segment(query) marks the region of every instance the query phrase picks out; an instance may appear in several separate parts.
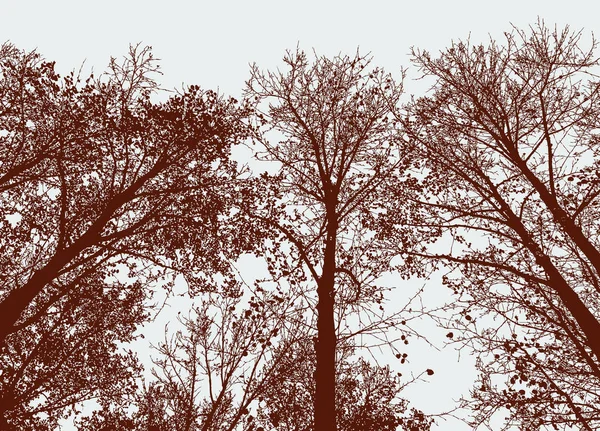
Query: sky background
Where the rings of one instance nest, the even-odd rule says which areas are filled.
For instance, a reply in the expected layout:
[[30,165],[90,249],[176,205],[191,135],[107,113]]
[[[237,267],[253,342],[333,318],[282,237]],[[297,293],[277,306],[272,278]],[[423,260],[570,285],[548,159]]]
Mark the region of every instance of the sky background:
[[[450,45],[452,40],[469,38],[474,42],[503,38],[503,32],[510,31],[512,25],[522,28],[535,23],[539,16],[549,25],[569,26],[573,29],[583,29],[589,34],[600,29],[597,18],[600,8],[591,1],[414,1],[305,1],[301,2],[257,0],[249,1],[190,1],[172,0],[168,2],[123,0],[85,1],[54,1],[0,0],[0,42],[8,41],[25,50],[37,49],[47,60],[57,61],[57,70],[63,74],[79,67],[85,61],[85,70],[104,71],[111,56],[120,57],[127,53],[129,43],[151,45],[164,74],[158,81],[162,87],[171,89],[193,84],[239,98],[249,71],[249,64],[255,62],[264,70],[283,66],[281,59],[287,49],[301,48],[309,51],[314,48],[318,54],[333,55],[340,53],[354,54],[358,46],[362,54],[370,52],[374,57],[373,64],[384,68],[399,78],[401,68],[408,67],[410,79],[410,48],[415,47],[428,50],[433,54]],[[473,378],[470,358],[463,356],[459,363],[457,353],[449,349],[441,353],[425,348],[412,360],[422,368],[434,368],[437,373],[429,378],[430,384],[414,385],[405,394],[418,407],[430,413],[450,408],[461,394],[467,394]],[[409,79],[404,83],[407,94],[424,94],[422,82]],[[438,430],[465,430],[470,429],[454,421],[439,423]],[[164,313],[163,321],[168,321],[178,311],[174,308]]]

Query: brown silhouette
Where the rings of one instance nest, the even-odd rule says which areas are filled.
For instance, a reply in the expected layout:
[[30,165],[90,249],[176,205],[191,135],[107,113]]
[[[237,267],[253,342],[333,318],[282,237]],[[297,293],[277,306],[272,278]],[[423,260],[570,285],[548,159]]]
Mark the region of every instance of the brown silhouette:
[[[74,73],[61,78],[39,54],[24,52],[7,43],[0,46],[0,430],[53,430],[70,414],[81,431],[103,430],[354,431],[428,430],[434,421],[399,397],[406,384],[435,372],[424,364],[422,374],[403,380],[387,366],[374,365],[361,358],[374,334],[404,365],[408,355],[397,348],[408,343],[411,329],[400,316],[415,311],[409,306],[387,315],[380,277],[392,272],[402,279],[444,270],[442,282],[452,290],[454,300],[434,310],[419,310],[445,328],[448,341],[476,355],[479,378],[470,396],[458,404],[473,415],[465,420],[474,428],[489,426],[497,412],[509,412],[505,425],[527,430],[581,428],[589,431],[600,428],[600,247],[598,229],[600,97],[594,39],[587,45],[583,33],[538,25],[506,34],[506,42],[472,46],[469,41],[457,42],[436,56],[414,49],[413,62],[432,86],[428,94],[401,106],[402,85],[361,55],[310,58],[299,50],[285,54],[285,71],[263,72],[254,64],[242,103],[193,86],[155,103],[157,64],[149,49],[134,45],[122,63],[113,58],[105,75],[84,78]],[[141,380],[142,365],[126,345],[150,318],[152,291],[163,288],[170,296],[177,276],[183,274],[192,311],[155,349],[151,382]],[[246,286],[235,269],[236,259],[248,251],[266,262],[269,277]],[[256,175],[230,160],[231,146],[251,141],[256,157],[276,172]],[[81,404],[93,398],[101,407],[82,417]],[[393,327],[400,339],[387,338]]]
[[[131,356],[118,354],[116,343],[131,340],[135,327],[146,319],[143,303],[152,283],[163,282],[168,290],[176,273],[186,274],[191,290],[203,288],[212,271],[227,272],[222,260],[243,248],[243,238],[234,249],[226,230],[217,232],[215,221],[221,212],[228,214],[230,205],[223,191],[237,172],[227,160],[231,144],[243,138],[242,113],[233,102],[193,87],[161,104],[149,101],[156,86],[151,75],[158,70],[149,48],[133,47],[122,65],[113,59],[107,74],[82,81],[73,73],[61,79],[37,53],[23,53],[7,43],[0,50],[2,73],[0,80],[0,169],[1,213],[0,344],[2,348],[2,369],[0,415],[3,429],[54,429],[58,419],[76,403],[105,391],[111,397],[138,369]],[[39,413],[51,414],[49,419],[40,419]]]
[[[249,421],[249,409],[265,392],[267,387],[275,387],[274,369],[287,358],[290,349],[303,335],[302,327],[291,317],[299,312],[293,307],[294,303],[280,294],[254,292],[256,294],[245,309],[239,297],[229,297],[218,294],[203,298],[202,305],[188,318],[180,318],[184,327],[173,334],[167,334],[165,341],[157,346],[152,371],[154,378],[148,385],[118,401],[105,405],[103,409],[80,421],[80,430],[117,429],[145,430],[152,425],[163,431],[220,430],[235,430]],[[280,339],[285,341],[285,347],[273,351]],[[130,406],[137,406],[133,412]]]
[[[148,385],[115,402],[105,404],[102,409],[78,421],[80,431],[105,430],[147,430],[153,427],[162,431],[221,430],[235,430],[278,429],[284,431],[313,430],[315,387],[315,351],[307,326],[302,321],[302,312],[291,298],[265,292],[257,292],[245,310],[239,298],[231,298],[215,295],[205,301],[193,319],[182,319],[186,326],[158,346],[153,368],[154,380]],[[398,397],[405,384],[387,367],[372,366],[362,359],[351,361],[354,347],[345,343],[336,365],[336,381],[337,393],[336,412],[339,430],[355,431],[397,430],[398,425],[407,430],[428,430],[432,421],[416,410],[407,411],[408,402]]]
[[[447,325],[463,330],[448,332],[448,338],[471,345],[478,354],[482,380],[473,392],[475,417],[472,426],[487,423],[498,408],[509,408],[512,421],[522,429],[538,429],[544,426],[575,426],[590,430],[597,429],[600,352],[600,328],[598,303],[600,259],[597,231],[597,197],[600,190],[597,161],[598,85],[591,74],[598,63],[594,53],[594,40],[586,51],[581,31],[550,29],[540,22],[528,31],[514,29],[503,45],[493,41],[486,45],[471,46],[469,42],[456,42],[436,58],[426,52],[414,50],[414,62],[421,72],[434,82],[431,94],[409,104],[404,122],[405,131],[427,171],[420,182],[423,192],[410,196],[398,190],[401,199],[411,199],[419,209],[429,208],[416,216],[419,227],[452,236],[450,252],[411,248],[415,266],[425,264],[424,258],[434,258],[461,272],[448,274],[444,280],[454,291],[462,304],[455,304],[455,320],[443,318]],[[389,223],[400,223],[407,215],[391,214]],[[397,235],[395,246],[412,247]],[[502,376],[505,387],[497,382]]]
[[[317,57],[312,65],[302,51],[289,52],[283,59],[289,69],[285,72],[262,72],[254,65],[245,96],[257,103],[258,126],[283,135],[277,144],[268,140],[263,133],[256,136],[263,148],[260,158],[280,164],[280,172],[273,177],[272,186],[274,197],[268,213],[255,215],[278,232],[293,248],[296,271],[303,275],[306,267],[317,286],[317,333],[316,348],[314,430],[319,431],[336,430],[335,402],[336,313],[336,303],[367,300],[371,306],[379,294],[371,282],[388,269],[391,256],[374,251],[372,242],[363,239],[374,216],[373,211],[386,198],[379,193],[402,161],[394,145],[399,143],[390,115],[402,92],[402,87],[380,69],[368,70],[370,59],[360,56]],[[263,100],[271,105],[262,111]]]
[[[373,366],[362,359],[352,360],[351,356],[358,350],[348,341],[338,344],[337,349],[336,378],[336,420],[338,429],[346,431],[407,430],[429,430],[432,420],[416,409],[408,411],[408,402],[399,396],[406,385],[400,382],[401,376],[393,375],[389,367]],[[308,431],[314,429],[314,409],[315,389],[314,370],[317,363],[312,340],[306,339],[295,343],[291,350],[275,369],[278,384],[269,386],[263,396],[265,403],[265,409],[259,411],[257,421],[267,429],[275,428],[282,431]]]

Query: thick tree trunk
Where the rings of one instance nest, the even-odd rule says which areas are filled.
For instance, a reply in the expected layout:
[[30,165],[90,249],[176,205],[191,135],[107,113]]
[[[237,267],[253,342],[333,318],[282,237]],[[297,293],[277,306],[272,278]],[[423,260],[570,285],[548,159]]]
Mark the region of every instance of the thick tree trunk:
[[45,287],[49,283],[56,278],[62,269],[83,250],[89,246],[93,245],[93,241],[86,241],[82,238],[83,241],[78,241],[67,249],[57,253],[46,265],[34,273],[27,283],[21,287],[11,291],[0,304],[0,349],[5,345],[6,337],[13,332],[15,324],[34,299]]
[[4,415],[5,410],[1,410],[3,411],[0,411],[0,429],[6,431],[10,431],[14,430],[14,427],[11,427],[8,422]]
[[587,342],[587,346],[591,349],[596,358],[596,362],[600,363],[600,323],[579,296],[572,288],[555,266],[549,256],[545,254],[536,242],[531,237],[519,218],[510,209],[506,202],[501,202],[505,211],[509,217],[508,224],[519,236],[525,245],[534,256],[537,264],[543,268],[550,281],[552,287],[575,320],[584,334]]
[[596,358],[596,362],[600,365],[600,323],[574,290],[568,284],[551,262],[549,258],[545,255],[535,259],[542,266],[543,266],[556,292],[579,325],[587,340],[587,345],[592,351]]
[[[520,219],[501,195],[489,178],[482,176],[490,188],[492,197],[499,203],[503,213],[507,218],[506,225],[519,236],[522,242],[533,255],[537,264],[541,266],[551,282],[551,286],[557,294],[576,322],[585,336],[586,344],[596,357],[596,361],[600,364],[600,323],[575,291],[565,279],[549,257],[532,237]],[[545,200],[553,198],[543,184],[536,184],[537,178],[525,165],[519,167],[531,182],[547,205],[550,203]],[[585,237],[588,246],[587,250],[592,253],[588,257],[593,264],[596,250]],[[579,228],[578,233],[584,235]],[[552,211],[556,218],[557,213]]]
[[600,252],[583,232],[580,226],[578,226],[568,213],[561,207],[556,197],[536,175],[529,168],[524,160],[523,161],[517,153],[515,155],[517,166],[538,193],[546,206],[551,212],[555,221],[585,255],[595,269],[598,276],[600,276]]
[[14,396],[12,392],[11,392],[0,397],[0,430],[5,431],[11,431],[16,430],[16,427],[10,424],[7,419],[8,414],[15,406],[15,401]]
[[318,297],[317,313],[318,311],[317,323],[318,337],[316,345],[316,365],[315,378],[316,382],[314,431],[336,431],[336,410],[335,367],[336,341],[334,318],[334,293],[336,256],[337,214],[335,214],[335,204],[330,204],[327,213],[328,221],[322,274],[319,280],[317,289]]

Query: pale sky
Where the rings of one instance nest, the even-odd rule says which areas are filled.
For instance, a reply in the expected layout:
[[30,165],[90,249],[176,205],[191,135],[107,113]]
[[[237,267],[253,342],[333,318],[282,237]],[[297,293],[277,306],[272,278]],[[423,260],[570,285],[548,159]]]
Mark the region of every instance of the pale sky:
[[[403,66],[409,66],[408,54],[411,46],[426,48],[434,52],[448,45],[451,40],[465,38],[471,32],[473,41],[485,39],[489,33],[498,38],[514,24],[521,27],[534,23],[539,15],[549,24],[568,25],[593,31],[597,25],[597,14],[592,1],[531,1],[525,0],[487,1],[423,1],[417,2],[372,0],[368,2],[312,0],[297,2],[266,0],[242,1],[194,1],[172,0],[168,2],[129,0],[84,1],[0,0],[0,41],[10,40],[19,47],[26,49],[36,48],[49,59],[57,61],[59,70],[67,71],[79,66],[84,59],[98,71],[103,70],[110,56],[121,56],[127,52],[128,44],[140,42],[153,46],[155,55],[162,60],[163,77],[160,82],[167,88],[180,87],[182,83],[199,85],[237,96],[248,76],[248,64],[255,61],[264,69],[279,66],[285,50],[295,48],[298,42],[306,51],[315,48],[319,54],[354,53],[358,45],[362,52],[372,52],[374,63],[396,73]],[[407,84],[406,91],[411,92],[413,85]]]
[[[600,10],[592,1],[480,1],[453,0],[449,1],[314,1],[293,2],[266,0],[242,1],[194,1],[172,0],[168,2],[130,0],[78,1],[54,1],[0,0],[0,43],[8,40],[24,50],[38,49],[47,60],[56,61],[58,71],[64,73],[79,67],[85,59],[87,70],[93,67],[96,72],[104,71],[111,55],[119,57],[127,53],[129,43],[151,45],[164,74],[158,81],[165,88],[181,88],[182,84],[197,84],[206,89],[219,89],[223,93],[239,98],[252,61],[266,69],[282,66],[281,59],[286,49],[295,49],[297,44],[305,50],[315,49],[318,54],[354,53],[359,45],[362,53],[372,52],[373,63],[398,76],[401,67],[410,67],[409,53],[412,46],[436,52],[456,40],[471,36],[472,41],[482,41],[491,36],[498,39],[514,25],[522,28],[535,23],[539,15],[549,25],[570,25],[572,29],[585,29],[588,33],[600,30],[597,18]],[[472,379],[468,358],[457,363],[457,353],[450,351],[440,354],[425,350],[420,360],[428,367],[436,369],[436,374],[429,378],[431,384],[412,389],[406,395],[419,408],[431,413],[451,407],[461,394],[467,395]],[[439,423],[438,430],[468,430],[467,426],[452,421]],[[405,82],[406,93],[422,93],[419,82]]]

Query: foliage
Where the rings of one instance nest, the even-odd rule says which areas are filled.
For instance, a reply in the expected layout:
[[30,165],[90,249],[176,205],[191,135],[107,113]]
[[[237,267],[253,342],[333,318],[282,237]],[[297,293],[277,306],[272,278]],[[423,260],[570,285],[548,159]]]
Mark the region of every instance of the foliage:
[[[0,48],[0,429],[49,430],[74,413],[80,430],[243,431],[429,430],[433,421],[400,397],[407,381],[387,367],[366,362],[363,348],[389,346],[403,364],[408,354],[399,351],[396,342],[409,344],[405,314],[414,312],[412,303],[388,313],[382,277],[395,273],[400,280],[444,270],[443,283],[453,293],[453,301],[428,312],[447,332],[447,342],[475,353],[479,378],[464,406],[472,410],[472,428],[490,426],[499,413],[508,413],[503,429],[596,429],[600,427],[600,248],[598,229],[600,97],[595,39],[584,49],[584,33],[537,24],[528,30],[512,29],[504,44],[456,42],[436,56],[414,49],[412,62],[433,85],[429,93],[401,107],[402,84],[362,55],[310,58],[300,50],[285,54],[285,71],[262,71],[253,64],[242,104],[192,85],[160,102],[154,101],[158,66],[149,48],[134,46],[122,62],[112,59],[105,74],[84,79],[74,73],[62,77],[36,52],[26,53],[7,43]],[[184,276],[192,308],[156,347],[151,380],[140,380],[142,367],[126,346],[149,317],[148,305],[156,288],[171,293],[177,276]],[[247,251],[265,260],[269,276],[243,288],[232,262]],[[256,156],[277,172],[257,175],[231,161],[231,146],[252,138]],[[80,404],[95,398],[100,408],[86,418],[79,415]]]
[[[337,351],[344,351],[336,365],[336,413],[338,430],[343,431],[395,430],[399,429],[408,431],[429,430],[433,421],[416,409],[408,409],[408,401],[400,397],[402,389],[407,385],[400,382],[401,374],[394,375],[388,366],[383,367],[372,365],[360,357],[354,357],[355,347],[347,345]],[[316,362],[313,340],[307,339],[298,340],[274,370],[275,384],[269,386],[260,398],[261,402],[254,422],[256,427],[261,426],[265,429],[275,428],[281,431],[313,431],[315,387],[314,373]]]
[[[283,431],[313,430],[315,385],[314,372],[316,361],[313,340],[306,334],[306,326],[294,319],[299,317],[290,298],[284,298],[279,294],[265,294],[262,298],[253,297],[248,308],[242,308],[239,298],[207,298],[193,319],[183,318],[184,327],[158,346],[153,371],[154,379],[146,386],[115,403],[106,404],[92,415],[77,421],[80,431],[96,430],[139,431],[150,429],[168,431],[277,429]],[[341,431],[398,430],[416,431],[430,429],[432,421],[417,409],[408,410],[408,402],[399,396],[405,386],[389,367],[372,366],[363,359],[351,358],[354,349],[346,345],[344,357],[338,362],[336,382],[338,427]]]
[[83,82],[73,73],[62,78],[36,53],[23,53],[7,43],[0,48],[0,251],[0,367],[1,427],[55,429],[56,423],[76,402],[102,394],[110,398],[127,388],[139,368],[131,353],[123,352],[118,345],[132,340],[134,329],[148,317],[144,307],[154,285],[170,289],[176,274],[184,274],[191,293],[208,288],[207,281],[221,272],[221,288],[228,289],[232,281],[227,261],[247,246],[243,238],[231,246],[235,226],[220,227],[220,218],[229,214],[234,199],[227,189],[238,173],[229,158],[230,146],[244,138],[243,108],[195,85],[159,104],[149,100],[157,85],[151,76],[159,70],[149,48],[131,47],[129,55],[120,63],[112,59],[107,73],[98,78],[91,76]]
[[[166,340],[157,346],[151,383],[117,402],[108,402],[91,416],[80,421],[79,426],[80,430],[117,429],[146,430],[150,425],[164,431],[219,430],[230,430],[239,429],[246,423],[249,411],[258,398],[274,386],[274,371],[282,361],[287,360],[290,347],[296,344],[301,328],[292,317],[297,314],[293,300],[280,291],[270,292],[256,292],[246,303],[241,296],[225,297],[218,295],[205,295],[201,306],[194,309],[192,316],[179,319],[183,327],[172,335],[166,334]],[[283,339],[288,347],[274,349]]]

